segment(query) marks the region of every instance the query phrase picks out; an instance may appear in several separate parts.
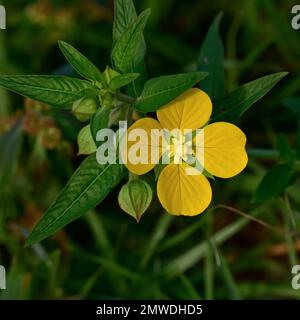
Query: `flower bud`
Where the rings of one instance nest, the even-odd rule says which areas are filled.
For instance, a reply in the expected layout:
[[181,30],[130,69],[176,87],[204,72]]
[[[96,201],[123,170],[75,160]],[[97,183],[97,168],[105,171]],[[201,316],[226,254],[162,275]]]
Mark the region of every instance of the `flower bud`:
[[87,97],[85,98],[83,98],[75,102],[72,109],[74,114],[77,119],[81,121],[85,121],[89,119],[97,110],[98,106],[96,101],[95,98]]
[[152,190],[148,183],[142,180],[136,179],[137,180],[132,180],[123,186],[119,194],[118,199],[119,204],[122,210],[123,210],[128,214],[136,219],[137,223],[148,208],[152,200],[153,194]]
[[78,146],[79,152],[78,150],[78,155],[87,155],[96,152],[97,148],[95,143],[92,137],[91,131],[90,129],[90,125],[86,125],[88,126],[83,127],[80,131],[77,138]]

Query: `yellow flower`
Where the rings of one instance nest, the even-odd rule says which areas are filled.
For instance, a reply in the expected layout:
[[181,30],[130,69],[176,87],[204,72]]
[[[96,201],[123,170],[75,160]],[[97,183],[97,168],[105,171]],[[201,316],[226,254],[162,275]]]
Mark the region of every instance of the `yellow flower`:
[[[134,129],[141,129],[145,130],[151,142],[144,146],[148,152],[148,160],[141,163],[134,163],[127,160],[125,164],[130,172],[139,175],[145,174],[155,167],[164,152],[159,135],[151,135],[152,129],[166,129],[170,131],[178,129],[179,134],[173,135],[167,147],[167,154],[171,161],[161,172],[158,179],[157,188],[158,197],[163,207],[171,214],[193,216],[201,213],[209,206],[212,196],[211,186],[205,175],[187,163],[187,156],[197,148],[197,159],[208,173],[216,177],[227,178],[235,176],[245,168],[248,158],[245,150],[246,138],[244,134],[239,128],[232,124],[224,122],[218,122],[207,125],[212,112],[212,103],[208,95],[199,89],[194,88],[187,91],[157,111],[157,120],[147,117],[137,121],[127,130],[127,138]],[[202,133],[203,139],[197,142],[197,134],[193,136],[192,141],[187,141],[182,132],[186,129],[194,131],[199,128],[203,128]],[[151,148],[159,150],[156,163],[151,157]],[[136,143],[128,139],[126,149],[128,151]]]

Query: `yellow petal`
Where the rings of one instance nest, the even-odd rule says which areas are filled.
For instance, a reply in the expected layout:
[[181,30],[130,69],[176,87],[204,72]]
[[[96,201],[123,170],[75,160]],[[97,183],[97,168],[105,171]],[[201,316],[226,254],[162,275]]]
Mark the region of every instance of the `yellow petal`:
[[211,115],[212,109],[212,104],[210,99],[208,95],[203,91],[199,89],[195,88],[191,88],[181,95],[157,111],[157,117],[162,127],[169,130],[176,129],[180,129],[182,130],[187,129],[194,130],[201,127],[207,123]]
[[[143,118],[136,121],[127,131],[125,138],[126,143],[124,143],[124,139],[122,139],[121,150],[121,156],[124,163],[128,170],[133,173],[137,175],[141,175],[146,173],[153,169],[158,162],[160,158],[161,154],[161,150],[160,146],[162,138],[161,139],[159,135],[157,130],[162,130],[161,126],[157,120],[150,118]],[[152,131],[152,129],[157,129],[156,131]],[[142,132],[145,134],[141,136]]]
[[244,133],[236,126],[232,124],[224,122],[218,122],[209,125],[203,129],[204,131],[204,168],[210,173],[215,176],[223,178],[229,178],[238,174],[246,167],[248,160],[247,154],[245,149],[246,137]]
[[206,177],[201,174],[191,167],[186,164],[170,164],[164,168],[159,177],[157,187],[157,191],[158,197],[162,205],[170,214],[192,216],[202,213],[207,208],[211,201],[212,195],[211,187]]

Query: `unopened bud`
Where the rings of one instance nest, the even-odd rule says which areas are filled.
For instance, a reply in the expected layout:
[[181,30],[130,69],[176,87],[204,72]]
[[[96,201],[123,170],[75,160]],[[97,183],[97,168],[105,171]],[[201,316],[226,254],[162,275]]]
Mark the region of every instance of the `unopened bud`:
[[152,200],[153,194],[152,190],[148,183],[142,180],[136,179],[137,180],[132,180],[123,186],[119,194],[118,199],[119,204],[122,210],[123,210],[128,214],[136,219],[137,223],[148,208]]
[[97,110],[98,106],[96,101],[95,98],[87,97],[85,98],[83,98],[75,102],[72,109],[74,114],[77,119],[81,121],[85,121],[89,119]]

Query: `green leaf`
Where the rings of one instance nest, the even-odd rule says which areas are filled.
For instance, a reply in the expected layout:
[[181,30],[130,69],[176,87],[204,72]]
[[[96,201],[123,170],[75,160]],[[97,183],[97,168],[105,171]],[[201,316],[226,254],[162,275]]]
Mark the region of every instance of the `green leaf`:
[[0,75],[0,85],[14,92],[32,99],[55,106],[66,106],[78,100],[84,96],[95,91],[91,83],[87,81],[69,77],[61,76],[53,76],[25,75],[26,76],[19,75],[13,76],[5,75]]
[[139,179],[135,179],[130,181],[122,187],[119,194],[118,199],[119,204],[122,210],[131,216],[139,222],[142,216],[151,204],[153,193],[151,188],[147,182]]
[[96,138],[98,131],[109,126],[109,120],[111,109],[111,107],[107,106],[103,106],[92,116],[91,121],[90,132],[91,130],[91,135],[96,145],[98,146],[100,145],[99,141],[96,140]]
[[62,41],[58,41],[59,46],[62,52],[68,61],[79,74],[85,78],[94,81],[98,81],[103,83],[103,76],[96,66],[87,58],[76,49],[74,47],[67,43]]
[[113,35],[113,39],[114,43],[118,40],[125,31],[137,18],[137,14],[132,0],[115,0],[114,3],[114,14]]
[[27,240],[25,245],[28,246],[38,242],[52,235],[65,226],[99,204],[105,199],[109,192],[117,186],[125,174],[124,166],[120,164],[108,164],[102,165],[98,164],[94,153],[85,159],[76,171],[60,194],[35,227]]
[[[112,59],[117,70],[123,73],[128,73],[132,72],[132,67],[136,60],[137,53],[140,43],[143,31],[145,27],[150,14],[150,9],[146,9],[146,10],[142,12],[139,16],[121,36],[116,43],[113,49],[112,54]],[[142,60],[140,56],[138,60]]]
[[120,74],[120,73],[108,66],[106,66],[106,68],[104,72],[103,73],[104,79],[105,77],[105,82],[108,84],[110,84],[111,80],[115,77],[119,76]]
[[138,98],[134,108],[139,111],[144,113],[148,112],[155,111],[175,98],[199,82],[199,81],[207,76],[207,73],[201,72],[191,72],[182,74],[162,76],[148,80],[146,83],[142,93],[140,97]]
[[198,59],[197,66],[199,71],[204,71],[210,73],[205,79],[200,82],[200,87],[213,99],[215,99],[223,97],[225,92],[224,63],[224,51],[222,41],[219,32],[219,28],[221,20],[223,14],[219,13],[216,17],[211,25],[202,45]]
[[287,72],[279,72],[255,80],[251,82],[245,84],[239,87],[231,93],[226,97],[222,99],[216,100],[214,104],[213,114],[212,121],[223,121],[236,122],[243,113],[250,108],[253,104],[259,100],[269,92],[281,79],[287,75]]
[[[115,44],[127,29],[135,22],[137,18],[137,14],[132,0],[114,0],[114,15],[113,38],[113,43]],[[141,34],[138,41],[136,53],[132,60],[132,64],[130,70],[125,72],[139,73],[140,77],[129,85],[127,89],[127,93],[135,97],[139,96],[143,88],[144,83],[146,80],[146,68],[144,58],[146,51],[146,44],[144,39],[143,34]]]
[[137,73],[127,73],[129,74],[125,74],[119,75],[115,77],[111,80],[110,85],[109,85],[112,90],[116,90],[127,85],[132,82],[139,77],[139,74]]
[[96,145],[93,139],[91,132],[90,125],[87,125],[81,129],[78,135],[78,149],[79,147],[78,155],[88,155],[95,152],[97,149]]
[[146,71],[146,67],[144,59],[140,60],[142,61],[137,61],[133,63],[132,67],[130,72],[134,73],[138,73],[140,76],[135,80],[128,85],[127,90],[128,95],[135,97],[138,97],[141,93],[143,89],[145,82],[147,79]]
[[298,114],[300,114],[300,98],[298,97],[289,97],[291,98],[287,98],[282,101],[283,105],[290,110]]
[[293,167],[293,163],[291,162],[289,163],[279,164],[270,169],[263,178],[256,190],[253,197],[253,202],[260,203],[277,196],[284,191],[286,187],[288,187],[293,179],[294,174]]

